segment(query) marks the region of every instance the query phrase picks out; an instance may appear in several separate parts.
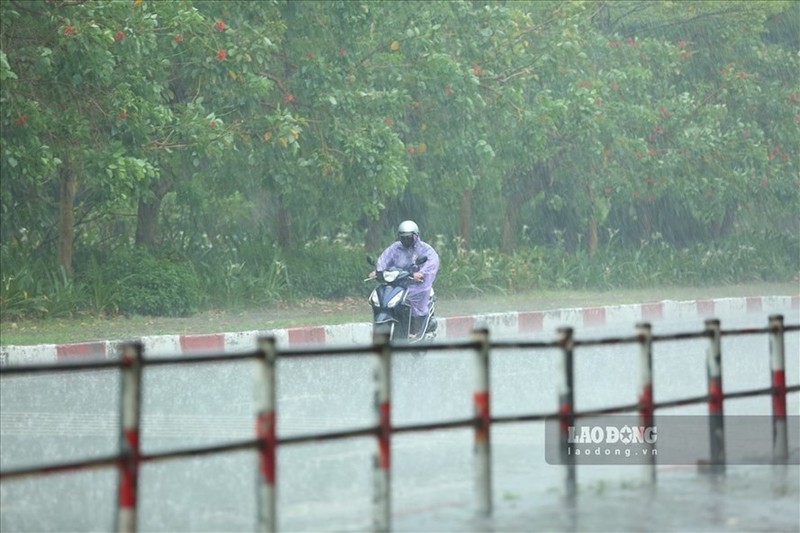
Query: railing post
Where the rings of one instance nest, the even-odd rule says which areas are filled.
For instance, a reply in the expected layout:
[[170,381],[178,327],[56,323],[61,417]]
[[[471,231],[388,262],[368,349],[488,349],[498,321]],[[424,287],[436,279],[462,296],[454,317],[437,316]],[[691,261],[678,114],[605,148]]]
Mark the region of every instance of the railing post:
[[716,319],[709,319],[704,322],[710,339],[707,355],[707,366],[709,421],[710,453],[710,464],[712,473],[724,473],[726,456],[725,452],[724,431],[723,400],[722,374],[721,365],[721,334],[720,321]]
[[[654,410],[652,364],[652,328],[650,323],[640,323],[636,325],[639,338],[640,348],[641,390],[639,398],[639,412],[640,424],[646,429],[654,426]],[[651,442],[644,443],[647,452],[644,475],[646,481],[653,484],[656,480],[656,464],[654,454],[655,444]]]
[[275,532],[277,528],[276,489],[276,450],[277,446],[276,425],[276,374],[275,369],[277,357],[276,341],[274,337],[263,337],[258,340],[258,347],[261,354],[257,376],[257,404],[256,435],[259,440],[259,471],[257,489],[258,515],[258,530],[265,532]]
[[143,347],[140,342],[123,344],[121,358],[122,364],[120,434],[120,454],[122,458],[119,467],[118,509],[117,518],[117,531],[129,533],[135,532],[137,528],[137,506],[138,472],[140,457],[139,429],[140,423],[141,391],[141,376]]
[[787,409],[786,396],[785,361],[784,322],[782,315],[773,315],[768,318],[770,331],[769,340],[771,370],[773,421],[773,462],[777,464],[785,464],[788,458],[788,435],[786,413]]
[[477,329],[472,332],[472,340],[478,344],[476,351],[475,364],[475,381],[473,398],[475,418],[475,444],[474,451],[476,474],[476,490],[478,509],[478,513],[489,516],[492,511],[491,437],[491,420],[490,399],[489,354],[490,350],[488,329]]
[[392,430],[391,421],[391,348],[389,335],[385,333],[375,333],[373,340],[378,357],[374,375],[375,393],[375,412],[378,423],[377,433],[378,447],[374,462],[374,501],[373,530],[377,532],[388,532],[391,527],[391,434]]
[[570,430],[575,424],[573,382],[573,354],[574,344],[572,327],[562,327],[557,330],[559,338],[559,343],[562,349],[562,378],[559,389],[560,444],[561,459],[566,468],[566,476],[565,481],[567,498],[571,501],[576,497],[576,470],[574,456],[570,452],[569,434]]

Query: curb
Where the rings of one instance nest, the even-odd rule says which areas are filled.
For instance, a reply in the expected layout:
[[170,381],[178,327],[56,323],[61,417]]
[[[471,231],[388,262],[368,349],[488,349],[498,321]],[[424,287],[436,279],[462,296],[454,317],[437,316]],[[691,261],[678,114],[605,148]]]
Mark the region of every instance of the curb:
[[[437,338],[453,339],[466,337],[475,327],[486,327],[498,335],[515,335],[555,330],[563,326],[592,328],[621,323],[655,322],[761,313],[796,312],[800,310],[800,296],[758,296],[686,301],[667,300],[649,303],[536,311],[511,312],[438,318]],[[259,337],[269,335],[274,336],[280,348],[310,345],[332,345],[365,344],[371,342],[372,328],[371,322],[338,325],[293,327],[283,329],[187,335],[161,335],[140,337],[145,353],[155,357],[162,357],[209,352],[233,353],[253,350]],[[74,343],[24,346],[12,345],[0,346],[0,366],[33,363],[44,363],[88,357],[116,358],[121,340]]]

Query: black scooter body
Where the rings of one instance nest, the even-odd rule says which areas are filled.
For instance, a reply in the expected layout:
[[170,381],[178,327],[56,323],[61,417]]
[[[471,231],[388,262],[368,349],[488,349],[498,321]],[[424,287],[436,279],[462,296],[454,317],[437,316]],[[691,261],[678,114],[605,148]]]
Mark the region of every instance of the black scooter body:
[[[412,275],[428,258],[422,257],[417,260],[417,264],[403,269],[393,268],[385,272],[377,272],[376,279],[381,283],[374,290],[370,296],[369,301],[373,311],[373,332],[378,333],[382,332],[388,333],[392,341],[402,341],[412,343],[433,339],[436,333],[435,304],[435,295],[431,295],[422,335],[410,339],[411,317],[411,307],[406,301],[408,287],[414,282]],[[367,258],[371,265],[376,264],[372,258]]]

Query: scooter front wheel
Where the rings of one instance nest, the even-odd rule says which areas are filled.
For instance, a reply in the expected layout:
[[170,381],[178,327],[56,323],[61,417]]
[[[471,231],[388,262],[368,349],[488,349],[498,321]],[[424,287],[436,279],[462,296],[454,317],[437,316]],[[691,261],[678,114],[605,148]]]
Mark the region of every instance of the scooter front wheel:
[[374,324],[373,329],[373,335],[378,334],[388,334],[390,340],[393,340],[395,328],[395,322],[384,322],[386,323]]

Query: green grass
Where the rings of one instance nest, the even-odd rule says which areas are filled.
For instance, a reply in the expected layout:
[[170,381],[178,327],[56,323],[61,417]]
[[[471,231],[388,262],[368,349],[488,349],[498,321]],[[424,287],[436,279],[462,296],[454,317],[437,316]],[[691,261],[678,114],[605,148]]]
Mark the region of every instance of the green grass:
[[[150,335],[175,334],[194,334],[277,329],[295,326],[338,324],[369,321],[371,317],[365,294],[364,298],[351,298],[334,301],[303,301],[237,311],[216,310],[205,312],[189,317],[146,317],[142,316],[106,318],[84,317],[10,321],[0,322],[0,345],[24,345],[49,344],[98,340],[118,340]],[[491,294],[480,298],[456,299],[440,292],[436,314],[441,317],[515,311],[540,310],[622,304],[642,303],[665,300],[688,300],[733,297],[778,295],[791,296],[800,293],[798,282],[782,283],[761,283],[711,287],[667,287],[648,289],[601,291],[558,291],[552,290],[521,294]]]

